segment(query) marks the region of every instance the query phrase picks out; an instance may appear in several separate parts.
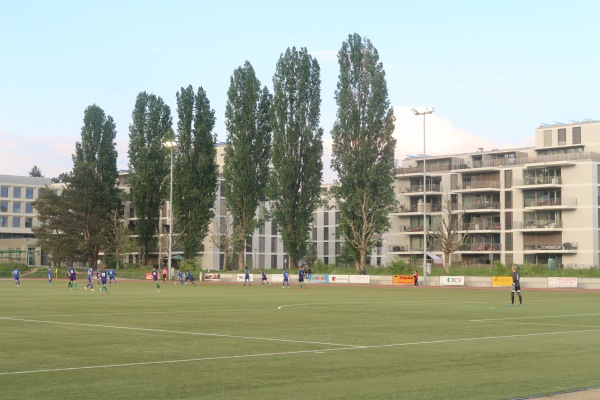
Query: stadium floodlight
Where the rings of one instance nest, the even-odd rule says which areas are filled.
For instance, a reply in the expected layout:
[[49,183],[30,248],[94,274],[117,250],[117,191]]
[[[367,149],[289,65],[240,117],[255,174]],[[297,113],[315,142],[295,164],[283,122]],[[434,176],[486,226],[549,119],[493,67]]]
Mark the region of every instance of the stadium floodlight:
[[416,116],[423,115],[423,203],[422,207],[423,217],[423,272],[424,284],[427,285],[427,214],[426,177],[426,115],[434,112],[434,107],[426,107],[424,110],[420,111],[414,108],[411,108],[411,112]]

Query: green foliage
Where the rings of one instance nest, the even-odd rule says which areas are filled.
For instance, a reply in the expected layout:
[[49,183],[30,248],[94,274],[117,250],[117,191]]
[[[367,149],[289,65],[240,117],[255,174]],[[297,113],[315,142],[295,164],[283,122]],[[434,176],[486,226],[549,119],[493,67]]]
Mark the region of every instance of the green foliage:
[[289,47],[279,58],[273,80],[273,103],[271,114],[271,125],[273,130],[272,163],[268,193],[272,207],[272,214],[278,225],[286,251],[290,257],[290,266],[295,269],[306,254],[312,216],[320,201],[323,145],[322,141],[323,129],[319,126],[321,101],[320,92],[320,70],[317,60],[310,56],[305,48],[298,49]]
[[395,275],[412,275],[414,271],[414,270],[412,266],[408,264],[403,260],[396,259],[390,263],[388,267],[389,271],[390,274]]
[[393,136],[394,128],[394,119],[393,110],[389,102],[384,70],[377,51],[370,41],[355,34],[349,36],[338,53],[338,59],[340,70],[335,98],[338,106],[337,117],[332,130],[333,148],[331,165],[338,176],[338,182],[332,189],[340,211],[340,228],[346,244],[354,249],[353,255],[357,270],[365,264],[366,254],[375,245],[381,234],[390,229],[388,216],[396,203],[393,185],[394,179],[394,156],[396,141]]
[[252,66],[247,60],[243,67],[236,68],[231,78],[225,114],[227,133],[227,142],[225,147],[223,173],[225,178],[223,182],[224,195],[227,200],[228,209],[233,217],[234,251],[238,253],[239,269],[243,269],[244,263],[244,238],[252,233],[258,223],[255,215],[260,202],[266,199],[265,191],[268,178],[271,142],[270,111],[272,97],[267,88],[260,90],[260,82],[257,78]]
[[35,164],[29,172],[29,176],[32,177],[43,177],[43,175],[41,169],[36,165]]
[[172,137],[172,121],[170,109],[160,97],[142,91],[137,97],[132,115],[132,121],[129,127],[129,143],[128,154],[129,158],[130,182],[132,189],[132,200],[137,218],[135,227],[139,242],[142,247],[144,260],[157,243],[156,233],[159,222],[159,214],[167,192],[165,182],[170,169],[169,156],[163,149],[164,139]]
[[212,134],[215,122],[214,110],[210,109],[210,103],[202,86],[195,95],[191,85],[186,88],[182,88],[177,94],[178,132],[178,144],[174,166],[173,179],[173,211],[175,219],[176,230],[179,234],[179,241],[184,251],[185,259],[193,259],[200,249],[203,239],[207,236],[209,225],[214,216],[213,208],[216,195],[217,181],[216,148],[216,137]]

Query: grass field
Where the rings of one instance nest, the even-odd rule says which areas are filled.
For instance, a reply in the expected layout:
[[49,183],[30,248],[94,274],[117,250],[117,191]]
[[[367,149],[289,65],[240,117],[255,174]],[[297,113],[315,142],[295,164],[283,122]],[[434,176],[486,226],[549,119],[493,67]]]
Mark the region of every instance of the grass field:
[[18,289],[11,280],[0,280],[0,399],[16,399],[444,399],[507,399],[600,385],[600,292],[524,291],[524,308],[509,307],[509,290],[440,289],[403,287],[340,287],[312,285],[308,290],[290,288],[211,284],[201,284],[196,287],[164,284],[159,293],[150,282],[121,282],[107,295],[83,290],[83,280],[76,291],[68,290],[64,280],[48,285],[44,280],[24,280]]

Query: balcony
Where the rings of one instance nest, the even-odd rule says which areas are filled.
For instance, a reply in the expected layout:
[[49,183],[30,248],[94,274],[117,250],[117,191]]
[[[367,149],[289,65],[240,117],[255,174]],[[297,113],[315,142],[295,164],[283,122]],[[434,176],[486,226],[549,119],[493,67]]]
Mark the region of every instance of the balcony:
[[501,224],[498,222],[486,221],[477,222],[465,223],[459,226],[459,230],[466,231],[466,230],[473,231],[487,231],[491,230],[496,231],[501,230]]
[[501,251],[501,243],[463,243],[463,244],[458,251],[463,252],[481,252],[488,253],[492,251]]
[[555,221],[541,220],[530,220],[525,222],[517,221],[513,221],[513,229],[518,230],[551,230],[562,229],[563,225],[562,224],[562,220]]
[[482,201],[475,201],[467,202],[460,204],[461,203],[456,204],[456,203],[452,204],[452,211],[490,211],[499,212],[501,205],[499,201],[488,201],[484,200]]
[[[403,194],[412,193],[418,194],[422,194],[423,192],[423,185],[410,185],[412,186],[404,187],[400,188],[400,192]],[[442,188],[440,184],[427,184],[426,187],[426,191],[429,192],[442,192]]]
[[577,204],[577,198],[563,197],[562,198],[550,199],[526,199],[524,202],[524,208],[558,208],[565,209],[569,208],[572,209],[576,208]]
[[[423,209],[422,204],[412,205],[408,205],[402,204],[398,209],[397,213],[401,214],[404,213],[412,213],[423,214]],[[441,211],[442,207],[441,203],[427,203],[426,210],[424,210],[428,213]]]
[[573,253],[577,252],[578,248],[578,242],[563,242],[565,243],[550,244],[528,243],[524,243],[523,247],[523,251],[528,252],[558,252],[556,251],[564,252]]
[[490,180],[478,181],[474,180],[469,182],[464,182],[461,184],[456,186],[454,190],[463,191],[480,191],[485,190],[485,191],[494,189],[495,190],[500,190],[500,182],[495,180]]
[[[388,253],[423,253],[423,247],[420,245],[411,246],[407,245],[388,245]],[[427,251],[438,252],[442,251],[441,246],[428,246]]]
[[562,185],[562,177],[558,176],[536,176],[534,177],[526,177],[522,179],[517,179],[513,180],[513,187],[534,186],[558,186]]

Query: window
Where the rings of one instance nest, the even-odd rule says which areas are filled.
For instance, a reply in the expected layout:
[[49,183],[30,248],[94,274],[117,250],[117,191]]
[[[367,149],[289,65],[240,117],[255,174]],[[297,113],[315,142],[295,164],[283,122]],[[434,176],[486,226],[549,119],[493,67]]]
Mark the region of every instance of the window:
[[21,222],[21,217],[15,217],[17,216],[13,217],[13,225],[12,223],[13,228],[20,228]]
[[34,189],[32,188],[26,188],[26,198],[29,199],[33,199],[34,197]]
[[329,255],[329,242],[324,242],[324,255]]
[[8,224],[8,217],[0,217],[0,227],[2,227],[6,228]]
[[324,213],[324,225],[329,225],[329,212],[327,211],[325,212]]
[[271,234],[273,235],[277,235],[277,224],[275,220],[272,220],[271,223]]
[[312,240],[316,241],[317,239],[317,229],[318,228],[314,227],[312,229]]
[[0,201],[0,212],[8,212],[8,201]]
[[573,127],[572,130],[572,144],[581,144],[581,127]]
[[33,207],[31,202],[26,202],[25,205],[25,213],[28,214],[32,214],[33,212]]
[[272,269],[276,269],[277,267],[277,255],[271,255],[271,267]]
[[8,198],[8,186],[0,186],[0,197],[4,198]]
[[566,128],[559,128],[558,131],[558,145],[566,145]]
[[277,237],[272,237],[271,240],[271,247],[270,251],[274,253],[278,252],[277,251]]
[[330,228],[326,227],[324,229],[324,235],[323,240],[327,241],[331,239],[329,235],[329,229]]
[[25,220],[25,228],[30,228],[32,227],[33,219],[32,217],[26,217]]
[[15,201],[14,203],[13,201],[13,213],[20,213],[21,211],[21,202],[19,202]]

